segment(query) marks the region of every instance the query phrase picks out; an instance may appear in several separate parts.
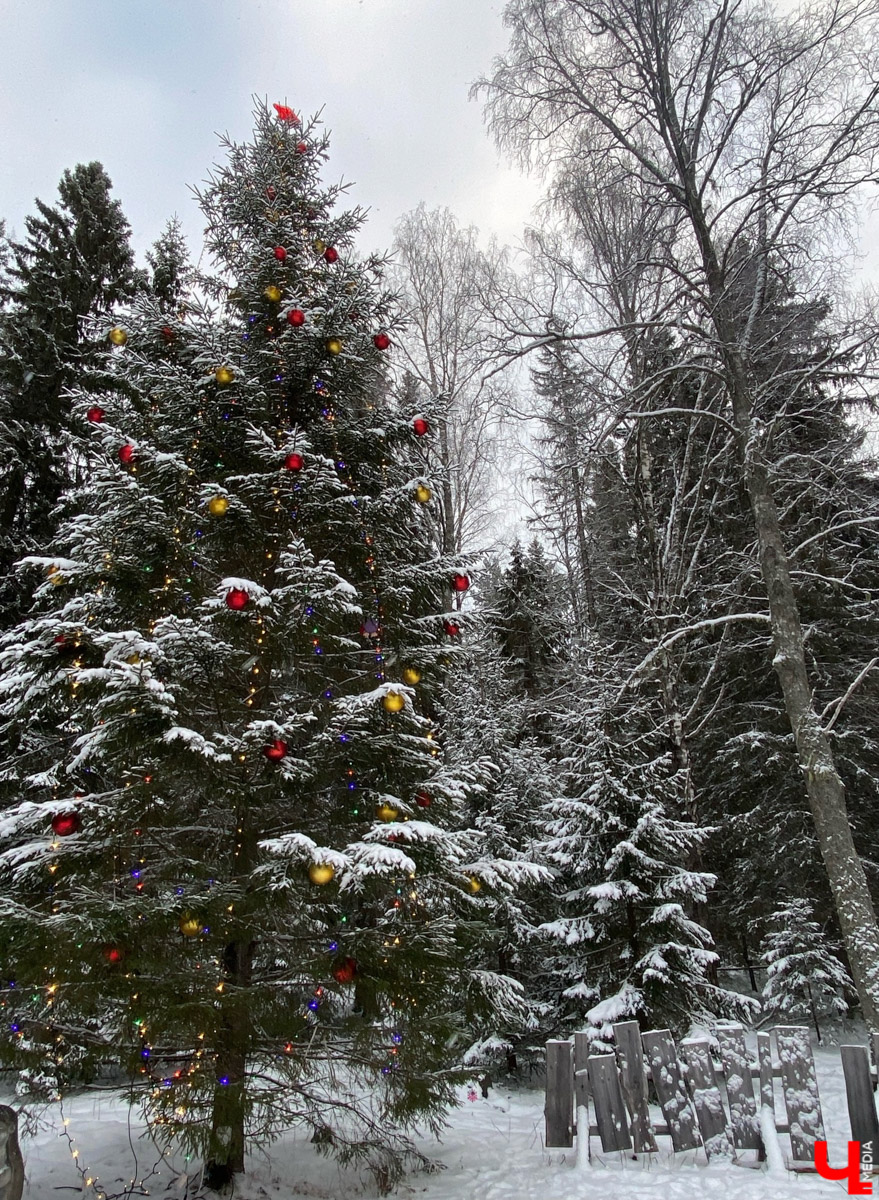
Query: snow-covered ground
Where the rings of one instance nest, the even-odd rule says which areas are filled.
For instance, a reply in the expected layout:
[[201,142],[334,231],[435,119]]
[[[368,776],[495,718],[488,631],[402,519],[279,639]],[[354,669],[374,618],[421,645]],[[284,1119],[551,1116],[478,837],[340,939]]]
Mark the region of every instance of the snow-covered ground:
[[[589,1200],[801,1200],[845,1196],[846,1184],[825,1181],[814,1175],[773,1174],[714,1160],[707,1166],[702,1152],[670,1156],[667,1138],[660,1138],[661,1155],[636,1161],[618,1154],[602,1155],[594,1137],[592,1166],[577,1164],[575,1151],[543,1149],[543,1092],[493,1089],[488,1099],[468,1100],[465,1090],[441,1144],[423,1140],[422,1148],[446,1165],[439,1174],[413,1176],[393,1195],[438,1200]],[[196,1200],[195,1173],[187,1183],[183,1160],[164,1162],[136,1125],[129,1126],[127,1109],[107,1093],[73,1098],[64,1105],[69,1144],[57,1108],[44,1113],[43,1127],[24,1143],[27,1173],[26,1200],[45,1200],[66,1195],[94,1195],[92,1188],[81,1190],[83,1181],[71,1154],[75,1148],[87,1177],[96,1174],[109,1195],[124,1195],[131,1179],[144,1180],[143,1186],[127,1195],[164,1197],[168,1200]],[[316,1198],[375,1197],[375,1190],[318,1155],[305,1134],[291,1133],[282,1141],[250,1158],[246,1176],[236,1181],[234,1200],[260,1200],[299,1196]],[[849,1132],[839,1051],[832,1047],[815,1052],[831,1164],[843,1164]],[[783,1150],[789,1152],[787,1137],[781,1137]]]

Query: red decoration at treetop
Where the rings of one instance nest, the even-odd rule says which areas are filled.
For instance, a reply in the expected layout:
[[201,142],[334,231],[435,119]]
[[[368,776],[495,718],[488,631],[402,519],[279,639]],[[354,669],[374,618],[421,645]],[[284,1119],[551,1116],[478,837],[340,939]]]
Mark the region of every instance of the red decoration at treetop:
[[89,421],[93,423],[98,423],[102,422],[105,416],[105,410],[99,406],[93,405],[86,411],[86,416]]
[[301,309],[295,308],[289,311],[287,315],[288,322],[295,327],[299,327],[303,325],[305,321],[305,314]]
[[328,263],[335,263],[338,259],[338,252],[334,247],[328,246],[324,252],[323,256]]
[[374,336],[373,340],[376,347],[380,350],[385,351],[390,345],[390,339],[386,332],[381,332]]
[[279,762],[286,756],[288,749],[287,745],[283,740],[277,739],[273,739],[272,743],[264,747],[263,752],[267,759],[272,762]]
[[298,472],[304,467],[305,463],[304,457],[297,452],[292,452],[286,455],[284,462],[285,468],[291,471]]
[[118,456],[121,463],[128,464],[132,462],[135,453],[134,446],[130,443],[126,443],[118,450]]
[[444,631],[450,636],[458,636],[460,633],[460,628],[458,624],[448,620],[444,620],[443,625]]
[[249,594],[244,588],[231,588],[227,593],[225,599],[226,605],[231,609],[238,611],[243,610],[249,602]]
[[277,103],[272,104],[280,120],[286,123],[297,125],[300,123],[299,118],[291,107]]
[[415,418],[413,421],[413,430],[417,436],[423,436],[428,433],[429,429],[428,422],[422,418]]
[[278,246],[273,249],[274,256],[278,261],[283,263],[286,260],[287,254],[286,248],[282,246]]
[[461,593],[467,590],[470,586],[470,579],[466,574],[460,573],[456,573],[452,578],[452,587],[454,591]]
[[332,970],[333,979],[342,984],[349,984],[353,981],[357,973],[357,963],[352,957],[346,957],[335,965]]
[[57,813],[52,817],[51,824],[52,829],[55,834],[60,837],[65,837],[77,833],[81,828],[81,818],[77,812],[66,812],[62,813]]

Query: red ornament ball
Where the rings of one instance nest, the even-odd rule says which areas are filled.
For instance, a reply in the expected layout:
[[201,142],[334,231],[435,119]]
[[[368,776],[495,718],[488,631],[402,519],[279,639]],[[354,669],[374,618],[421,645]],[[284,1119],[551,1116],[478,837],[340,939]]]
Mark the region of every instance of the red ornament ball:
[[176,337],[174,330],[169,326],[165,325],[161,330],[161,336],[166,343],[170,343],[174,341]]
[[297,152],[301,154],[306,152],[307,148],[307,142],[301,141],[297,143],[296,148]]
[[118,451],[118,456],[121,463],[125,464],[129,464],[133,461],[135,450],[133,445],[129,443],[125,443]]
[[353,982],[357,973],[357,963],[352,957],[346,957],[338,962],[332,969],[333,978],[339,983],[346,984]]
[[273,249],[274,256],[278,261],[282,263],[286,260],[287,252],[283,246],[278,246]]
[[431,806],[432,800],[431,796],[427,793],[423,791],[419,791],[415,797],[415,802],[418,807],[423,808],[427,808]]
[[305,314],[301,309],[295,308],[289,311],[287,315],[288,322],[295,327],[301,327],[305,322]]
[[55,834],[60,837],[65,837],[77,833],[81,828],[81,818],[77,812],[66,812],[62,813],[57,813],[52,817],[51,824],[52,829]]
[[274,738],[270,745],[264,747],[263,752],[267,759],[272,762],[280,762],[286,755],[288,751],[287,744],[282,740]]
[[419,436],[423,436],[428,433],[429,429],[428,422],[422,418],[415,418],[412,425],[414,433]]
[[470,588],[470,580],[468,576],[462,573],[456,573],[452,578],[451,584],[454,591],[462,593]]
[[458,636],[460,633],[460,627],[457,623],[444,619],[443,624],[444,631],[450,636]]
[[116,965],[123,961],[124,955],[124,950],[118,946],[108,945],[103,948],[103,956],[110,965]]
[[93,405],[86,411],[86,416],[89,421],[93,423],[101,423],[105,416],[105,410],[99,406]]
[[297,452],[293,452],[286,455],[284,465],[287,470],[297,472],[303,469],[305,462],[304,457]]
[[338,259],[338,252],[334,247],[328,246],[325,250],[323,256],[328,263],[335,263]]
[[378,349],[384,351],[390,346],[390,339],[386,332],[381,332],[373,337],[374,344]]
[[268,200],[273,201],[276,197],[277,193],[275,187],[271,185],[268,185],[265,193]]
[[249,594],[244,588],[230,588],[226,595],[225,600],[226,604],[230,609],[238,611],[243,610],[249,602]]

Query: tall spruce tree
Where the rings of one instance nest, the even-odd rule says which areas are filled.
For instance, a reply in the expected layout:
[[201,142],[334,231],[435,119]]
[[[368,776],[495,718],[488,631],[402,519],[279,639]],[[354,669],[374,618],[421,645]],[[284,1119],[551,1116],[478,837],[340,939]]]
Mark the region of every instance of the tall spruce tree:
[[1,954],[17,984],[8,997],[23,1035],[6,1060],[57,1077],[60,1091],[94,1061],[122,1057],[155,1134],[205,1156],[207,1183],[218,1188],[244,1169],[245,1150],[304,1120],[323,1149],[365,1163],[383,1188],[392,1186],[407,1161],[423,1161],[403,1132],[417,1119],[437,1129],[469,1045],[498,1024],[498,1008],[519,1000],[498,971],[479,969],[476,944],[487,899],[522,876],[522,864],[492,858],[484,836],[465,825],[468,770],[443,764],[441,730],[429,715],[456,641],[451,598],[470,582],[460,562],[434,554],[417,446],[431,425],[396,405],[382,380],[395,308],[381,284],[382,260],[358,261],[351,245],[364,214],[334,209],[342,189],[319,182],[328,143],[315,119],[303,126],[289,109],[257,107],[254,140],[233,145],[201,196],[216,273],[201,278],[184,314],[168,313],[167,296],[142,294],[120,323],[104,393],[74,400],[89,470],[50,556],[32,556],[29,569],[45,572],[31,617],[6,638],[4,693],[8,734],[15,743],[0,876],[6,911]]
[[138,282],[129,240],[130,230],[119,201],[110,197],[112,185],[101,163],[91,162],[65,171],[58,186],[59,200],[53,207],[37,199],[37,214],[26,217],[26,240],[8,242],[10,265],[0,280],[0,399],[0,611],[6,626],[21,613],[24,601],[10,569],[18,557],[43,545],[54,531],[53,509],[73,470],[69,442],[71,411],[67,389],[82,381],[83,369],[94,362],[109,326],[92,326],[87,336],[83,320],[90,316],[109,317],[115,306],[132,297]]

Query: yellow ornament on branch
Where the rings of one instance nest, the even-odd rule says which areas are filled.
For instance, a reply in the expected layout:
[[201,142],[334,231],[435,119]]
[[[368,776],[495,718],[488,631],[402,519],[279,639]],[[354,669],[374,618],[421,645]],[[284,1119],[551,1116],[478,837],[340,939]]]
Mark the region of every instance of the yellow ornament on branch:
[[280,302],[282,294],[280,289],[274,285],[268,285],[264,290],[264,295],[266,299],[273,303]]
[[226,366],[221,366],[215,370],[215,380],[221,385],[228,385],[234,380],[234,370]]
[[224,496],[215,496],[208,502],[208,509],[210,514],[217,517],[222,516],[227,512],[229,505],[229,500]]
[[482,889],[482,882],[475,875],[471,875],[468,882],[468,888],[471,894],[478,894]]
[[309,877],[312,883],[319,885],[324,885],[330,882],[334,878],[335,872],[335,868],[330,864],[312,864],[308,870]]
[[376,817],[381,820],[387,822],[395,821],[399,815],[399,810],[389,803],[386,802],[376,807]]
[[194,937],[199,935],[202,930],[202,925],[198,919],[188,914],[185,914],[180,918],[179,925],[180,932],[186,937]]
[[326,344],[326,348],[329,353],[333,355],[337,355],[343,350],[343,343],[341,339],[333,337],[327,340]]
[[416,500],[420,503],[426,503],[431,499],[432,495],[431,489],[425,485],[418,485],[415,490],[415,494]]
[[401,693],[393,691],[389,691],[385,695],[382,702],[385,710],[391,713],[396,713],[402,710],[405,705],[405,696]]
[[120,327],[114,327],[109,334],[109,338],[112,343],[117,346],[121,346],[125,345],[128,339],[128,335],[126,331]]
[[421,679],[421,672],[416,668],[412,667],[408,667],[403,670],[402,675],[403,681],[407,684],[413,686],[419,683]]

